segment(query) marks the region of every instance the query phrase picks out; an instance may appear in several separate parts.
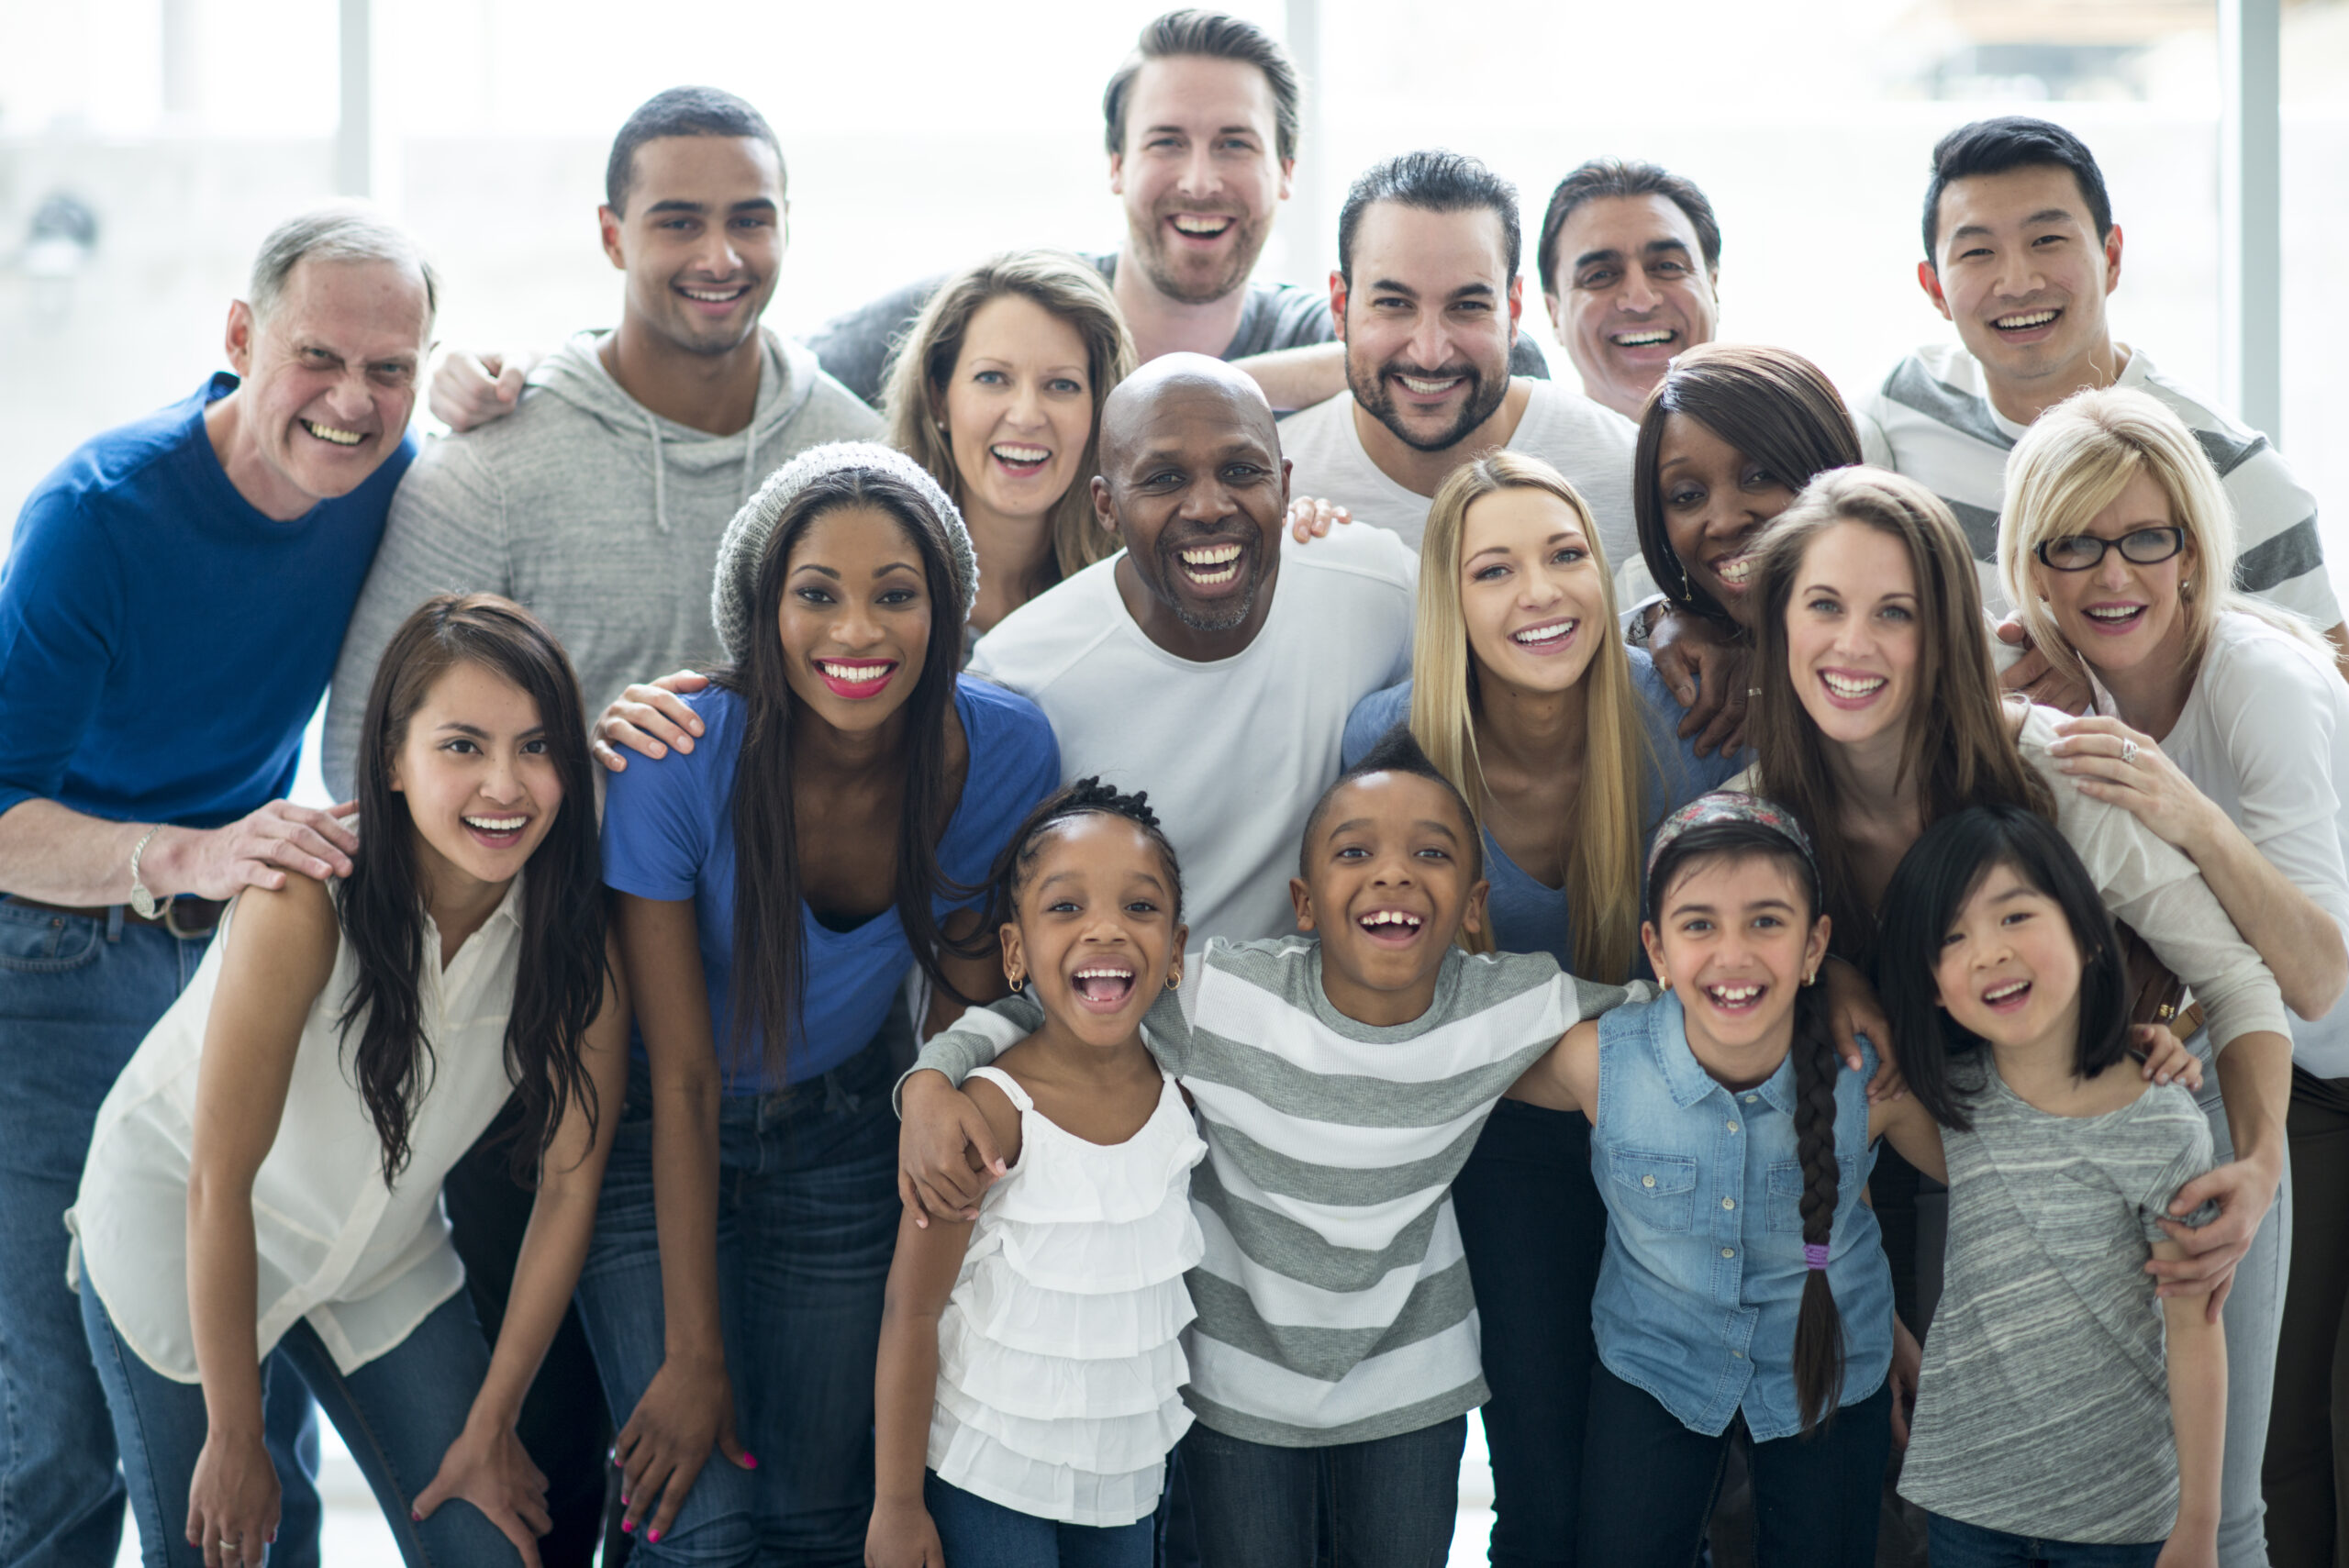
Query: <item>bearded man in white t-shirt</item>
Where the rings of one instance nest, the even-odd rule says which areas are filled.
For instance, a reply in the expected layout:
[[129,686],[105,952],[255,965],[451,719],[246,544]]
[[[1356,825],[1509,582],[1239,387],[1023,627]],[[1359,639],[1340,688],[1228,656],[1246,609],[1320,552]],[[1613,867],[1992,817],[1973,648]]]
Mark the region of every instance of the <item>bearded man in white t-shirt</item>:
[[1315,800],[1340,771],[1343,728],[1355,702],[1408,674],[1417,560],[1388,532],[1353,528],[1300,546],[1283,523],[1290,485],[1281,431],[1255,381],[1204,354],[1171,354],[1148,362],[1112,392],[1102,408],[1099,475],[1091,480],[1097,517],[1127,548],[1070,577],[1003,618],[978,644],[968,670],[1030,697],[1052,722],[1066,779],[1096,774],[1125,790],[1146,790],[1180,859],[1192,940],[1283,936],[1296,928],[1288,887],[1298,842]]
[[1628,419],[1557,383],[1510,374],[1509,359],[1522,308],[1521,239],[1516,188],[1474,159],[1445,151],[1418,151],[1377,164],[1356,180],[1341,212],[1338,270],[1330,277],[1330,310],[1346,356],[1347,392],[1293,415],[1281,427],[1295,493],[1344,506],[1355,521],[1391,530],[1417,550],[1431,498],[1446,478],[1479,453],[1498,447],[1542,459],[1563,473],[1592,508],[1611,571],[1639,562],[1631,505],[1631,466],[1637,429]]
[[[2119,286],[2124,242],[2099,169],[2087,147],[2065,128],[2032,117],[2011,116],[1968,123],[1937,143],[1924,208],[1920,284],[1934,308],[1955,327],[1959,342],[1931,345],[1905,357],[1855,413],[1867,460],[1923,482],[1948,503],[1973,540],[1989,607],[2008,612],[1995,566],[2007,454],[2038,416],[2080,390],[2131,384],[2162,400],[2184,419],[2218,470],[2242,533],[2237,587],[2300,614],[2330,639],[2349,672],[2349,634],[2325,566],[2314,500],[2268,439],[2157,370],[2143,350],[2112,339],[2105,300]],[[2044,663],[2034,656],[2010,673],[2009,684],[2037,679]]]

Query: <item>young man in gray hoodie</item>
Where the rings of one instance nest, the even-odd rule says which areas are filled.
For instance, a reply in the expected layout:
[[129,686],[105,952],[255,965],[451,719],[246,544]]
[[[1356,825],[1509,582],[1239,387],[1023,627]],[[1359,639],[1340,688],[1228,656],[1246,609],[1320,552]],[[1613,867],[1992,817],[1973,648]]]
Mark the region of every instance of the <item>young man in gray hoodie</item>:
[[[774,133],[749,104],[712,89],[679,88],[658,95],[632,114],[614,142],[600,218],[604,251],[627,280],[619,326],[579,334],[535,369],[511,417],[427,447],[404,479],[340,652],[330,695],[322,763],[338,798],[350,795],[361,718],[382,649],[417,603],[439,591],[490,591],[518,599],[546,622],[571,653],[592,718],[631,682],[720,658],[708,606],[718,542],[729,520],[769,473],[807,446],[881,435],[877,416],[821,370],[813,352],[760,329],[785,249],[785,172]],[[594,1366],[574,1314],[568,1317],[524,1407],[519,1433],[550,1484],[553,1531],[540,1542],[543,1562],[587,1564],[602,1529],[607,1425]],[[446,1180],[446,1204],[477,1310],[491,1332],[501,1318],[531,1198],[512,1182],[496,1125]]]
[[679,87],[654,96],[630,117],[613,144],[600,230],[605,253],[628,277],[618,327],[578,334],[535,368],[512,416],[426,447],[403,483],[341,651],[329,702],[323,760],[329,787],[347,796],[362,709],[381,651],[415,605],[438,591],[491,591],[515,597],[551,626],[574,662],[592,718],[630,682],[718,658],[707,605],[718,544],[725,527],[765,476],[801,450],[828,441],[882,437],[878,417],[821,369],[812,351],[759,328],[786,248],[785,164],[772,129],[751,106],[716,90]]

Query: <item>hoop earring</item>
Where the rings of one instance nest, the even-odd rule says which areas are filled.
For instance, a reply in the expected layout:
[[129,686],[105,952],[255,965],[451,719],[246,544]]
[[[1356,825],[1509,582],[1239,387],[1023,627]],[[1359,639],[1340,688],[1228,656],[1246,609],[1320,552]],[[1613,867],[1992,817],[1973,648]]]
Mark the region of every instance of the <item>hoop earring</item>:
[[1178,989],[1181,984],[1181,976],[1179,971],[1170,972],[1163,987],[1170,991]]
[[1009,981],[1010,988],[1013,995],[1024,995],[1027,985],[1027,978],[1024,973]]

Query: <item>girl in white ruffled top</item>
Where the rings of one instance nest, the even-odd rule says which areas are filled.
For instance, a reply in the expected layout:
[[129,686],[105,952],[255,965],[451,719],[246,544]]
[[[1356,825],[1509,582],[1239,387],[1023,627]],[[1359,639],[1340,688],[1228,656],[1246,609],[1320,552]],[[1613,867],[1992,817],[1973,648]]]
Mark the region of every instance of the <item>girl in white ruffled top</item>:
[[876,1385],[876,1504],[866,1544],[870,1568],[1146,1568],[1166,1456],[1191,1422],[1179,1391],[1189,1373],[1178,1336],[1194,1316],[1183,1273],[1201,1258],[1203,1240],[1188,1200],[1189,1172],[1206,1152],[1183,1096],[1145,1049],[1140,1023],[1159,990],[1177,986],[1184,940],[1177,862],[1142,795],[1126,795],[1086,778],[1041,803],[1015,836],[996,870],[995,898],[1006,974],[1016,990],[1031,985],[1046,1024],[974,1075],[970,1086],[1010,1164],[968,1223],[931,1226],[913,1209],[902,1224],[887,1288]]

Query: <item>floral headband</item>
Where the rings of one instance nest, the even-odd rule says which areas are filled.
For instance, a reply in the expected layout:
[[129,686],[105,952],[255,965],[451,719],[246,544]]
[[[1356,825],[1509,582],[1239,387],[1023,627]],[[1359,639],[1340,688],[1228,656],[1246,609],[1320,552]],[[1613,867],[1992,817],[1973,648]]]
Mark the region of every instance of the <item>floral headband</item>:
[[1786,839],[1816,871],[1816,857],[1809,836],[1793,816],[1774,803],[1756,795],[1732,790],[1719,790],[1699,796],[1666,817],[1656,830],[1646,864],[1646,874],[1652,878],[1658,862],[1671,843],[1694,828],[1724,823],[1748,823],[1769,829]]

